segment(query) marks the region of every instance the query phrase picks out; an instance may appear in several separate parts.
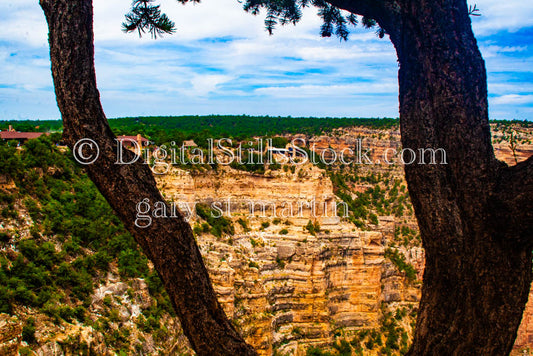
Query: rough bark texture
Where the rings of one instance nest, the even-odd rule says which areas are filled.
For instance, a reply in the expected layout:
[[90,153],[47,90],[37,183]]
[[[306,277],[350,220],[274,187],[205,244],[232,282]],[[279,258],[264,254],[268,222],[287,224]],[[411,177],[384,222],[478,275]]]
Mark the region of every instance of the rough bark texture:
[[[92,0],[40,0],[49,26],[49,36],[52,70],[57,100],[64,124],[64,138],[71,148],[80,138],[90,138],[100,146],[100,158],[93,164],[86,167],[90,177],[132,234],[161,276],[186,335],[198,355],[255,355],[255,351],[245,343],[226,316],[217,299],[189,224],[182,218],[155,219],[149,228],[141,229],[135,227],[136,205],[147,197],[152,204],[164,200],[158,190],[150,169],[141,163],[129,165],[116,165],[116,145],[101,105],[97,88],[94,65],[93,22]],[[134,154],[127,152],[130,157]]]
[[[405,167],[409,190],[419,224],[426,254],[423,291],[414,343],[410,353],[414,355],[505,355],[511,351],[531,284],[531,244],[521,236],[529,225],[510,225],[516,218],[511,210],[503,208],[507,203],[519,210],[527,208],[496,197],[506,185],[498,182],[504,171],[508,171],[504,164],[495,159],[491,143],[488,115],[486,69],[471,28],[466,1],[456,0],[439,2],[429,1],[405,1],[402,10],[401,42],[396,45],[399,50],[400,111],[403,146],[414,149],[430,147],[446,149],[449,164],[438,166],[412,164]],[[530,185],[526,196],[533,199]],[[521,178],[511,174],[507,179],[514,180]]]
[[533,206],[533,158],[512,168],[495,159],[491,142],[488,115],[486,69],[473,34],[465,0],[380,0],[376,1],[328,0],[332,4],[362,15],[374,17],[390,35],[399,58],[400,109],[402,145],[417,151],[421,148],[446,149],[449,165],[406,165],[405,170],[410,194],[418,221],[426,254],[423,292],[411,355],[506,355],[511,350],[527,299],[532,277]]

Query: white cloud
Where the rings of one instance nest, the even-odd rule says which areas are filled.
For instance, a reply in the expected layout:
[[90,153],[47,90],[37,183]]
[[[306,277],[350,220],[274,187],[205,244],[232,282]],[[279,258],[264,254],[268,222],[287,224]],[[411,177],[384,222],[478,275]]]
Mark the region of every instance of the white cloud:
[[195,96],[205,96],[210,93],[216,90],[217,86],[221,84],[231,80],[232,78],[231,76],[221,75],[197,75],[191,79],[192,89],[192,93],[188,94]]
[[485,59],[492,57],[497,57],[502,54],[514,53],[525,52],[528,48],[528,46],[511,46],[485,45],[481,45],[480,48],[481,52],[482,52]]
[[493,99],[492,98],[492,103],[497,104],[526,104],[533,103],[533,95],[525,95],[511,94],[507,94],[509,95],[505,95],[497,97]]
[[476,4],[479,9],[482,16],[473,18],[473,24],[474,30],[477,35],[487,35],[495,33],[499,31],[506,30],[511,32],[516,31],[524,27],[531,26],[531,20],[533,17],[533,2],[520,0],[470,0],[471,5]]
[[43,47],[48,45],[48,32],[44,14],[39,5],[38,1],[30,0],[19,0],[15,1],[6,1],[0,2],[0,20],[2,27],[2,31],[0,31],[0,40],[9,41],[16,41],[32,47]]

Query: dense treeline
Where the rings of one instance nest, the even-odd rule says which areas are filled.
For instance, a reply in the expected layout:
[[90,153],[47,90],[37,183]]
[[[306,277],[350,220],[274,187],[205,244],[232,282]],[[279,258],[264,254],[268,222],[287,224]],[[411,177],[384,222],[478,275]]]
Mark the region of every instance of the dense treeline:
[[[171,116],[118,118],[109,120],[110,125],[116,134],[134,135],[139,133],[158,143],[163,143],[173,141],[181,141],[185,139],[197,139],[201,142],[203,137],[208,138],[213,137],[217,138],[224,137],[240,139],[244,139],[255,136],[267,136],[300,133],[314,135],[326,133],[338,128],[353,126],[362,126],[386,129],[399,125],[399,120],[390,118],[302,118],[258,116],[223,116],[213,115],[211,116]],[[62,129],[61,120],[55,121],[0,121],[0,130],[6,130],[10,124],[20,131],[53,131]]]
[[0,130],[4,131],[8,129],[10,124],[15,130],[23,132],[50,132],[61,131],[63,127],[62,120],[21,120],[1,121],[0,119]]
[[225,137],[246,138],[256,136],[265,136],[300,133],[314,135],[325,133],[337,128],[352,126],[366,126],[374,128],[389,128],[400,123],[397,119],[385,118],[381,119],[367,118],[303,118],[281,117],[257,117],[244,115],[242,116],[192,116],[170,117],[152,117],[122,118],[113,120],[112,127],[118,130],[126,131],[131,130],[138,131],[158,129],[168,131],[177,131],[186,135],[206,131],[213,137]]
[[[318,135],[329,133],[336,129],[357,126],[367,127],[371,129],[390,129],[399,127],[399,119],[389,118],[336,118],[288,117],[215,115],[207,116],[166,116],[117,118],[109,120],[110,125],[116,135],[133,135],[140,134],[160,145],[174,142],[179,145],[185,140],[193,140],[201,147],[207,147],[207,138],[231,138],[237,141],[243,141],[257,136],[266,137],[287,134],[295,134]],[[31,131],[51,132],[63,130],[61,120],[44,121],[40,120],[27,120],[25,121],[0,121],[0,130],[6,130],[10,124],[18,131]],[[495,120],[491,123],[496,123],[499,129],[513,125],[518,125],[524,127],[532,127],[533,123],[525,120]]]

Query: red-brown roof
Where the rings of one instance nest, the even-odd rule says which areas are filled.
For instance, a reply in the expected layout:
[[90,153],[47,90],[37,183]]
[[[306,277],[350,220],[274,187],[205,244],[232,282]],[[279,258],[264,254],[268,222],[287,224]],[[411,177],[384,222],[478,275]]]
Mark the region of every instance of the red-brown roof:
[[1,131],[0,134],[0,138],[3,139],[11,140],[29,139],[33,139],[37,138],[41,136],[46,133],[40,132],[25,132],[5,131]]
[[183,141],[183,146],[188,147],[197,147],[197,144],[193,141],[195,140],[187,140]]
[[[117,137],[118,140],[132,140],[136,142],[137,142],[137,136],[126,136],[122,135]],[[149,140],[141,136],[140,138],[141,142],[149,142]]]

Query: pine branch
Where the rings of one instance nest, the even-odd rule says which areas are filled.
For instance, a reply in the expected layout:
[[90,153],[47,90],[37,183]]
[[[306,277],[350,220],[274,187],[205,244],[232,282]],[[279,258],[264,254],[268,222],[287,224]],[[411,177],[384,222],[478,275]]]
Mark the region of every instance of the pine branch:
[[479,9],[478,9],[476,4],[473,5],[475,6],[470,5],[469,8],[468,14],[471,16],[478,16],[476,17],[482,16]]
[[[300,21],[304,8],[311,6],[318,8],[318,15],[324,20],[320,30],[321,37],[330,37],[334,34],[342,40],[347,40],[350,32],[348,26],[356,26],[359,22],[355,12],[346,11],[341,7],[336,6],[335,1],[327,0],[244,0],[244,10],[254,15],[258,15],[261,9],[266,9],[265,24],[265,29],[272,35],[277,25],[295,24]],[[176,31],[174,22],[169,19],[167,15],[161,12],[160,5],[155,5],[153,0],[133,0],[131,12],[126,15],[122,27],[123,31],[127,33],[137,31],[140,37],[147,32],[155,39],[165,34],[171,34]],[[378,26],[377,20],[363,15],[362,24],[364,28],[372,28]],[[378,37],[383,38],[387,32],[380,26],[376,32]],[[183,5],[191,2],[199,4],[200,0],[176,0]]]
[[[342,40],[348,40],[349,32],[347,25],[356,26],[359,22],[356,15],[353,13],[343,11],[329,2],[324,0],[246,0],[244,6],[244,10],[254,15],[258,15],[261,9],[266,9],[265,27],[271,35],[277,25],[284,25],[290,23],[296,24],[301,18],[303,9],[310,6],[318,8],[318,16],[322,18],[323,23],[320,29],[320,33],[322,37],[330,37],[334,34]],[[378,24],[375,20],[368,18],[363,18],[363,26],[370,29]],[[381,38],[385,36],[385,31],[380,28],[376,33]]]
[[[164,34],[171,34],[175,32],[175,24],[169,19],[167,15],[161,12],[160,5],[153,5],[154,0],[134,0],[132,4],[132,11],[125,16],[126,21],[122,23],[122,30],[127,33],[137,30],[140,38],[144,33],[149,32],[152,38],[156,39]],[[177,0],[183,3],[187,0]],[[200,0],[196,0],[197,3]]]

